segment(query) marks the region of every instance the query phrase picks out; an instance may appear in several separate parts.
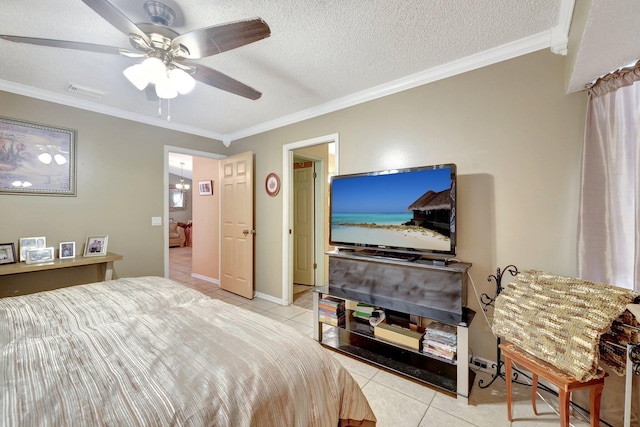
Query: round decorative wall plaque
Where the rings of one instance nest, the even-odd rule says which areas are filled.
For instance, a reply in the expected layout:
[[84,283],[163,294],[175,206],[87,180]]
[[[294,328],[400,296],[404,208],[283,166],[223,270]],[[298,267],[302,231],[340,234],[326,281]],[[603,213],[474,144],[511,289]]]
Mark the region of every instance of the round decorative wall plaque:
[[280,180],[277,174],[273,173],[271,173],[267,176],[265,185],[267,194],[272,197],[276,196],[278,193],[280,189]]

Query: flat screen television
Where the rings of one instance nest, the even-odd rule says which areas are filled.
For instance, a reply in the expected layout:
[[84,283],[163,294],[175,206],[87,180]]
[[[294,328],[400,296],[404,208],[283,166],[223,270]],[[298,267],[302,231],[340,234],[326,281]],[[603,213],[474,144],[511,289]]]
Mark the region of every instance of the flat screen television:
[[366,249],[394,253],[401,253],[428,258],[445,258],[454,256],[456,252],[456,164],[442,164],[412,168],[334,176],[330,186],[330,244],[340,249]]

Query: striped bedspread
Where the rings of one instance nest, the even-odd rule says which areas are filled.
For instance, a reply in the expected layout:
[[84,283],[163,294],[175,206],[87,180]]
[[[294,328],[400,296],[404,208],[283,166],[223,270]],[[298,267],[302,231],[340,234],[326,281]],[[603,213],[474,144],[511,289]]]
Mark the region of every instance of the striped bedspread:
[[348,372],[316,342],[281,323],[211,298],[164,278],[141,277],[77,286],[29,295],[0,299],[0,426],[269,426],[320,426],[335,427],[339,425],[374,425],[375,417],[358,385]]

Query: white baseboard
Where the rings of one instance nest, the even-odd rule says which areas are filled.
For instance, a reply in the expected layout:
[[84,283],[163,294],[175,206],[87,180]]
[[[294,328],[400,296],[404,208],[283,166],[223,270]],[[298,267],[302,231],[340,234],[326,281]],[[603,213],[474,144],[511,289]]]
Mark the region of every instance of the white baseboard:
[[255,292],[254,296],[280,305],[285,305],[284,300],[279,298],[274,297],[270,295],[264,294],[259,292]]
[[220,286],[220,283],[218,279],[210,278],[210,277],[194,273],[191,273],[191,277],[195,278],[215,284],[219,286]]

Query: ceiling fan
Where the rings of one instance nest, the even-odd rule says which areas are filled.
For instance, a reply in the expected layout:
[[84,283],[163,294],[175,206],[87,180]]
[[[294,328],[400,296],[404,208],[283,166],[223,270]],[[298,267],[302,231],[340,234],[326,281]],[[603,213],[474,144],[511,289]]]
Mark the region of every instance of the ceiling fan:
[[138,89],[143,90],[151,83],[155,85],[156,93],[159,98],[169,99],[192,89],[195,84],[195,80],[228,92],[254,100],[260,98],[262,94],[256,90],[218,71],[197,63],[192,60],[217,54],[246,45],[270,36],[270,28],[262,19],[256,18],[211,26],[180,34],[170,28],[176,13],[168,6],[158,1],[148,1],[144,3],[144,8],[152,23],[134,23],[110,2],[106,0],[81,0],[89,7],[117,29],[128,36],[134,51],[117,47],[79,42],[8,35],[0,35],[0,38],[13,42],[102,53],[122,55],[135,58],[145,58],[144,62],[131,66],[122,72]]

